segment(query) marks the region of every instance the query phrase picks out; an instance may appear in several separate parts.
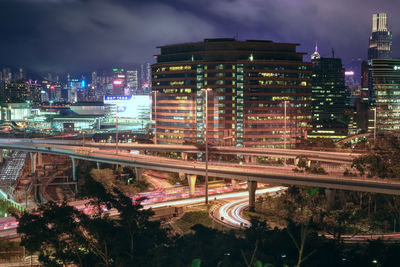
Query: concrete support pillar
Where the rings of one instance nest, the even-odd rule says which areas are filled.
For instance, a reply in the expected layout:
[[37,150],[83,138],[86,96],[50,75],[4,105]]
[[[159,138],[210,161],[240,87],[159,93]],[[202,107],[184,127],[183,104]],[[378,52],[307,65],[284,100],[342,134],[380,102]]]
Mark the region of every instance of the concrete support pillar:
[[256,164],[257,162],[257,157],[256,156],[252,156],[251,155],[250,160],[252,164]]
[[325,195],[327,199],[327,210],[329,211],[333,209],[335,204],[335,198],[336,190],[334,189],[327,189],[329,188],[325,189]]
[[295,158],[294,161],[294,165],[297,166],[299,162],[299,158]]
[[31,169],[31,173],[35,173],[36,171],[37,154],[38,153],[32,152],[30,152]]
[[142,180],[143,169],[138,167],[135,167],[136,181]]
[[255,194],[257,187],[257,182],[255,181],[248,181],[248,185],[249,199],[249,210],[251,211],[255,211]]
[[0,149],[0,163],[3,163],[3,149]]
[[193,175],[189,174],[187,176],[189,187],[189,196],[194,196],[195,192],[195,188],[197,177],[197,175]]
[[76,172],[76,165],[75,158],[71,157],[72,163],[72,175],[73,181],[77,181]]
[[100,167],[100,163],[98,162],[96,162],[97,168],[99,171]]
[[232,179],[231,182],[232,187],[234,190],[238,188],[238,181],[234,179]]
[[182,160],[187,160],[188,156],[188,153],[184,152],[181,152],[181,156]]
[[251,156],[245,155],[244,158],[244,162],[246,163],[250,163],[251,158],[249,157]]
[[42,155],[43,154],[39,152],[38,154],[37,152],[37,164],[38,166],[42,166],[43,164]]

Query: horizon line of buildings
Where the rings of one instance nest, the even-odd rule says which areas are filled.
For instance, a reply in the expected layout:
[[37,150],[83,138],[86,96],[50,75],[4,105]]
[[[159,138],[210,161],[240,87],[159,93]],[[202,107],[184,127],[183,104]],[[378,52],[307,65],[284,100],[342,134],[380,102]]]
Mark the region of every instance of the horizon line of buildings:
[[[3,81],[0,85],[0,103],[14,102],[11,99],[20,99],[38,106],[45,102],[53,104],[54,100],[61,99],[68,103],[103,100],[107,96],[131,96],[137,94],[151,96],[152,117],[148,121],[154,120],[155,140],[159,143],[167,143],[204,142],[206,133],[210,143],[221,145],[294,148],[305,138],[327,138],[335,140],[361,132],[371,132],[375,123],[377,131],[394,131],[400,129],[400,59],[392,59],[392,35],[387,26],[387,15],[383,13],[373,14],[368,60],[362,63],[361,86],[354,86],[354,72],[344,70],[341,59],[334,57],[320,57],[317,46],[311,57],[311,62],[304,62],[303,57],[306,53],[297,52],[296,47],[300,44],[286,43],[279,43],[267,40],[251,40],[241,41],[231,38],[205,39],[201,42],[175,44],[160,46],[160,54],[156,56],[157,63],[147,66],[145,82],[138,88],[138,71],[115,68],[109,76],[102,76],[92,73],[92,82],[87,84],[85,80],[71,79],[68,75],[66,84],[62,85],[53,82],[50,77],[41,85],[31,82],[24,82],[24,86],[16,86],[9,82]],[[43,91],[47,91],[48,99],[43,99]],[[68,92],[67,97],[59,92]],[[18,76],[23,77],[21,69]],[[114,116],[119,112],[117,106]],[[37,93],[41,87],[41,96]]]

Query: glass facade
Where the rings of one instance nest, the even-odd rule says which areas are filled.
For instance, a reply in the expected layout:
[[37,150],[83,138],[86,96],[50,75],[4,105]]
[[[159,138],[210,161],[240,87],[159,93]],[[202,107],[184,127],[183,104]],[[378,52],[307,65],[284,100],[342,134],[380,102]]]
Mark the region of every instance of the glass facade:
[[344,70],[342,64],[341,59],[337,58],[321,58],[312,60],[313,65],[312,84],[312,104],[313,112],[312,129],[308,137],[313,138],[321,138],[340,139],[346,137],[348,134],[348,127],[349,121],[346,115],[346,91]]
[[385,131],[400,130],[400,59],[372,59],[372,74],[373,84],[375,91],[376,98],[375,105],[377,114],[376,125],[378,131]]

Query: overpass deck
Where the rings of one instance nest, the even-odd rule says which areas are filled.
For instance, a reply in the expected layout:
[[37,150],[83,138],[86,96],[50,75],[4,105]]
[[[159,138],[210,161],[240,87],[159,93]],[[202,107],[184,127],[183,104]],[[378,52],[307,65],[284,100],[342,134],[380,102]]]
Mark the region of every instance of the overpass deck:
[[[239,165],[235,166],[223,166],[210,164],[208,170],[210,176],[248,181],[256,181],[264,183],[290,185],[303,185],[328,188],[370,192],[400,195],[400,180],[394,180],[371,179],[356,177],[345,177],[337,175],[327,176],[298,173],[294,173],[290,170],[285,170],[277,171],[276,168],[266,167],[262,168],[244,167]],[[63,146],[51,144],[19,143],[15,144],[9,143],[0,143],[0,148],[7,148],[11,149],[69,156],[72,158],[104,163],[126,165],[148,169],[175,172],[182,172],[195,175],[205,175],[205,164],[198,162],[195,163],[182,160],[171,159],[153,156],[124,153],[115,154],[115,151],[102,150],[95,148],[87,148],[75,146]]]

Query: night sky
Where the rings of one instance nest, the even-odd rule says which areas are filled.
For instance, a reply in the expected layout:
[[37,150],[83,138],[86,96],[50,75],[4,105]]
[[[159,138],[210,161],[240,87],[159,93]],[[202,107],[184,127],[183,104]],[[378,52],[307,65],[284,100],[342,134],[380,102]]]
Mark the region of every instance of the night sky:
[[153,55],[159,53],[155,46],[184,42],[200,41],[205,38],[238,36],[239,40],[254,39],[264,39],[279,42],[293,42],[301,44],[299,51],[311,53],[317,40],[321,56],[331,56],[331,51],[334,47],[335,54],[347,64],[366,58],[371,27],[372,13],[387,11],[389,26],[393,34],[393,58],[400,58],[400,0],[166,0],[16,0],[0,0],[0,66],[24,67],[41,73],[50,72],[69,72],[73,73],[110,68],[114,66],[128,66],[154,61]]

